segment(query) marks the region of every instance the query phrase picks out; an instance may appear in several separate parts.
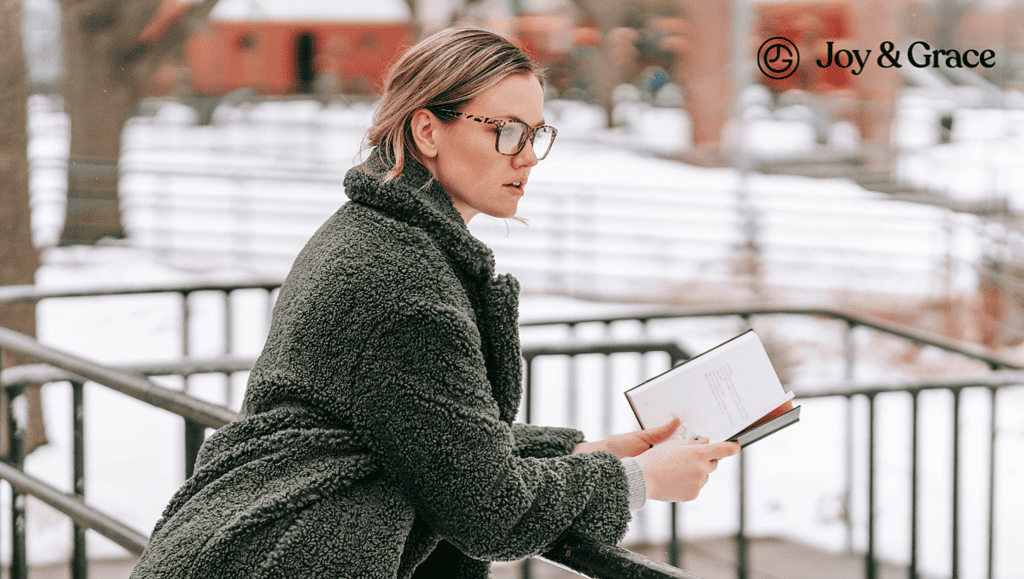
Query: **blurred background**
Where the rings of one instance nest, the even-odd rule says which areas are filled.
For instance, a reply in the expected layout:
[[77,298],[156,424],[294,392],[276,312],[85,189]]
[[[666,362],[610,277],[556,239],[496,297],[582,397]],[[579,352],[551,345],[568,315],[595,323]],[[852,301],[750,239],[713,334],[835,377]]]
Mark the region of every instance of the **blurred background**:
[[[592,439],[638,427],[620,393],[677,360],[672,348],[634,352],[668,340],[692,356],[752,326],[760,333],[784,382],[805,404],[802,421],[724,465],[698,500],[682,506],[650,505],[635,518],[626,546],[704,577],[1024,577],[1023,499],[1014,490],[1024,472],[1024,399],[1016,372],[1024,368],[1024,2],[1017,0],[826,1],[676,0],[0,0],[0,287],[0,325],[97,364],[146,373],[164,387],[237,410],[249,365],[261,347],[276,288],[309,235],[346,200],[341,178],[367,154],[362,144],[388,67],[416,40],[450,25],[475,25],[508,35],[547,69],[545,118],[560,131],[551,155],[534,169],[516,221],[476,217],[470,228],[522,284],[522,336],[532,398],[520,419],[581,427]],[[197,440],[211,431],[84,379],[85,402],[69,396],[68,381],[44,374],[24,348],[2,340],[5,394],[3,456],[26,472],[148,535],[169,497],[185,480]],[[6,572],[25,561],[33,576],[69,576],[80,553],[95,574],[127,577],[132,550],[84,529],[35,497],[20,516],[4,484],[1,550]],[[538,562],[496,566],[496,573],[542,576],[554,570]],[[11,530],[12,516],[27,529],[27,548]],[[87,460],[73,450],[83,431]]]

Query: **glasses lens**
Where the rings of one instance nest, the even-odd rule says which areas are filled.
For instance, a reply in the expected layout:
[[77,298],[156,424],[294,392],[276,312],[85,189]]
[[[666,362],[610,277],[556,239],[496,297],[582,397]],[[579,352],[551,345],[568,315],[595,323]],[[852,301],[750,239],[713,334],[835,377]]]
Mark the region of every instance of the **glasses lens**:
[[534,139],[533,148],[538,160],[544,159],[547,155],[553,142],[556,133],[554,128],[549,126],[544,126],[537,129]]
[[498,139],[498,150],[501,154],[508,155],[514,155],[518,153],[525,138],[527,126],[520,122],[512,121],[505,124],[500,131]]

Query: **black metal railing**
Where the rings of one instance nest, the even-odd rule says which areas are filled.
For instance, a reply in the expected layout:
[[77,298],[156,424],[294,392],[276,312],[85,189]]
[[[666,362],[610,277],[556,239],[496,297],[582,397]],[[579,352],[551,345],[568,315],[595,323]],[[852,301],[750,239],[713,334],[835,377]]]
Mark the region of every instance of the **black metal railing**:
[[[235,419],[236,415],[233,411],[158,385],[142,375],[189,375],[201,373],[227,373],[249,370],[253,360],[229,359],[138,365],[121,368],[104,367],[76,356],[40,345],[34,339],[0,327],[0,351],[6,349],[46,363],[16,367],[0,374],[5,403],[9,417],[8,440],[12,451],[5,463],[0,465],[0,478],[8,481],[12,489],[12,556],[9,578],[26,579],[28,575],[24,494],[32,495],[69,516],[74,523],[71,575],[74,579],[85,579],[87,575],[87,557],[84,536],[86,529],[93,529],[136,555],[141,554],[148,540],[146,536],[87,505],[85,501],[83,386],[86,381],[94,382],[183,417],[188,425],[196,425],[201,444],[206,428],[217,428]],[[74,436],[73,455],[74,471],[73,494],[65,493],[25,473],[23,451],[24,425],[18,420],[13,401],[29,386],[65,381],[71,382],[73,393]],[[586,576],[610,579],[633,577],[647,579],[699,579],[693,576],[618,547],[597,545],[570,539],[542,557]],[[636,344],[623,345],[625,351],[637,351]]]
[[[969,389],[988,389],[993,407],[1002,390],[1024,382],[1017,373],[1001,371],[968,380],[926,381],[909,384],[853,385],[857,357],[854,335],[858,328],[878,332],[912,343],[936,348],[978,361],[993,370],[1021,370],[1024,365],[979,347],[877,319],[826,308],[760,307],[644,309],[615,316],[584,317],[527,321],[520,324],[524,329],[559,326],[569,329],[569,338],[561,337],[557,346],[524,348],[523,354],[527,361],[524,412],[527,421],[533,417],[534,362],[545,356],[575,357],[589,355],[608,357],[625,352],[643,353],[657,351],[667,355],[671,363],[687,355],[675,342],[650,340],[651,324],[690,318],[738,318],[748,327],[756,316],[799,316],[839,320],[845,329],[842,338],[845,369],[841,385],[797,394],[800,399],[835,397],[847,400],[844,511],[850,514],[854,475],[853,426],[853,406],[856,399],[868,399],[868,463],[867,547],[864,554],[864,576],[874,578],[879,573],[875,544],[875,469],[874,410],[879,400],[908,395],[913,399],[913,450],[911,480],[911,538],[908,575],[916,579],[918,572],[918,478],[917,435],[918,395],[925,390],[947,390],[953,395],[955,432],[959,429],[959,402],[962,391]],[[121,381],[127,371],[155,374],[188,376],[205,372],[228,373],[246,370],[250,361],[228,358],[210,362],[184,360],[188,368],[171,363],[161,366],[123,368],[112,376],[81,361],[71,366],[81,382],[83,377],[92,380],[113,380],[117,389],[137,391],[141,399],[151,395],[173,413],[177,400],[192,398],[179,392],[152,389],[155,384],[134,382],[139,376]],[[189,294],[204,291],[223,292],[228,302],[232,291],[261,287],[268,295],[268,314],[277,284],[273,282],[231,284],[191,284],[137,289],[111,288],[96,291],[46,292],[24,287],[0,288],[0,302],[140,293],[178,293],[182,295],[182,353],[189,355]],[[738,516],[736,538],[736,577],[750,577],[745,495],[747,472],[741,453],[739,461]],[[994,547],[993,533],[996,517],[996,413],[992,414],[988,479],[988,578],[994,578]],[[959,577],[961,560],[959,488],[955,488],[952,503],[950,576]],[[638,343],[624,344],[610,341],[618,324],[640,325],[641,331]],[[592,324],[603,325],[606,342],[584,343],[575,330]],[[197,449],[208,424],[189,414],[181,414],[193,427],[192,444],[186,435],[186,446]],[[682,558],[676,534],[676,523],[672,522],[670,560],[677,564]],[[960,444],[958,437],[953,446],[953,486],[959,485]],[[231,307],[225,308],[225,353],[230,355]],[[846,533],[851,551],[854,532],[851,516],[846,516]],[[31,357],[31,346],[17,341],[3,347],[24,348]],[[604,378],[605,396],[610,396],[610,379]],[[576,375],[570,375],[570,393],[575,389]],[[186,463],[194,462],[194,453],[186,451]],[[21,370],[16,368],[5,372],[5,377]],[[999,516],[1012,518],[1012,514],[998,511]],[[174,394],[165,400],[162,394]]]
[[[995,578],[994,530],[996,517],[997,427],[995,410],[1000,390],[1024,384],[1024,373],[999,371],[1024,369],[1021,363],[995,354],[979,346],[954,340],[929,332],[902,326],[869,316],[857,315],[828,308],[778,306],[708,307],[648,309],[612,316],[577,317],[527,321],[520,324],[524,328],[564,327],[570,336],[578,335],[577,329],[589,325],[603,326],[603,335],[613,335],[616,323],[640,324],[642,339],[649,339],[651,322],[701,318],[736,317],[748,328],[754,317],[779,316],[808,316],[842,321],[845,328],[843,337],[844,379],[841,385],[796,393],[796,399],[842,398],[846,400],[847,414],[846,429],[844,509],[848,550],[852,552],[854,531],[851,517],[854,473],[853,428],[853,400],[865,397],[869,403],[868,419],[867,534],[864,556],[864,578],[873,579],[879,576],[876,542],[875,404],[880,396],[909,395],[913,398],[912,425],[910,548],[907,576],[912,579],[919,578],[918,528],[919,524],[918,431],[918,395],[925,390],[947,390],[953,395],[952,495],[950,528],[951,544],[950,577],[956,579],[961,575],[961,560],[959,485],[961,453],[959,438],[960,428],[960,393],[966,389],[982,388],[991,391],[992,414],[989,425],[990,443],[987,478],[988,485],[987,578]],[[857,328],[865,328],[919,345],[932,347],[981,362],[993,372],[985,376],[943,381],[938,380],[874,385],[854,385],[856,360],[854,333]],[[746,579],[751,576],[747,526],[747,466],[741,452],[738,463],[738,506],[735,565],[737,579]],[[672,544],[669,550],[674,562],[681,560],[674,527],[676,523],[675,505],[672,505]],[[575,355],[600,352],[599,343],[594,352],[586,352],[586,344],[575,344]],[[527,368],[526,400],[530,401],[532,388],[529,362]],[[1009,520],[1016,520],[1012,514],[999,512]],[[570,397],[576,386],[569,384]]]

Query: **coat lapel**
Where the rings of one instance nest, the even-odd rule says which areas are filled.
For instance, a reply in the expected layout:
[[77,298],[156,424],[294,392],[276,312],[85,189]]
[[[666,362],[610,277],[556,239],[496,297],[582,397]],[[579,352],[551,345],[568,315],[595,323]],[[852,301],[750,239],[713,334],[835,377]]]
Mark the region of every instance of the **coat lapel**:
[[367,205],[424,230],[444,254],[463,285],[473,307],[493,395],[499,407],[501,419],[511,424],[518,412],[522,391],[522,364],[518,328],[518,307],[519,283],[508,273],[495,277],[494,253],[470,233],[449,196],[424,166],[410,159],[399,178],[384,183],[381,177],[388,169],[374,152],[366,163],[349,171],[345,179],[346,194],[353,201]]

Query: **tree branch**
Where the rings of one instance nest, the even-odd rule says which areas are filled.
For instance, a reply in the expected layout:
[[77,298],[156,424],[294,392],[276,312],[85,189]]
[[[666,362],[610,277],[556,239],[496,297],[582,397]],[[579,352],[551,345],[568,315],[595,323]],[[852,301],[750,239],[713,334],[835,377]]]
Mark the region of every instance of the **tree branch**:
[[136,43],[132,50],[128,51],[125,55],[125,64],[131,66],[133,73],[140,82],[148,82],[156,73],[174,51],[185,43],[189,37],[204,24],[218,0],[204,0],[200,3],[190,5],[183,15],[172,23],[160,38],[148,43]]

